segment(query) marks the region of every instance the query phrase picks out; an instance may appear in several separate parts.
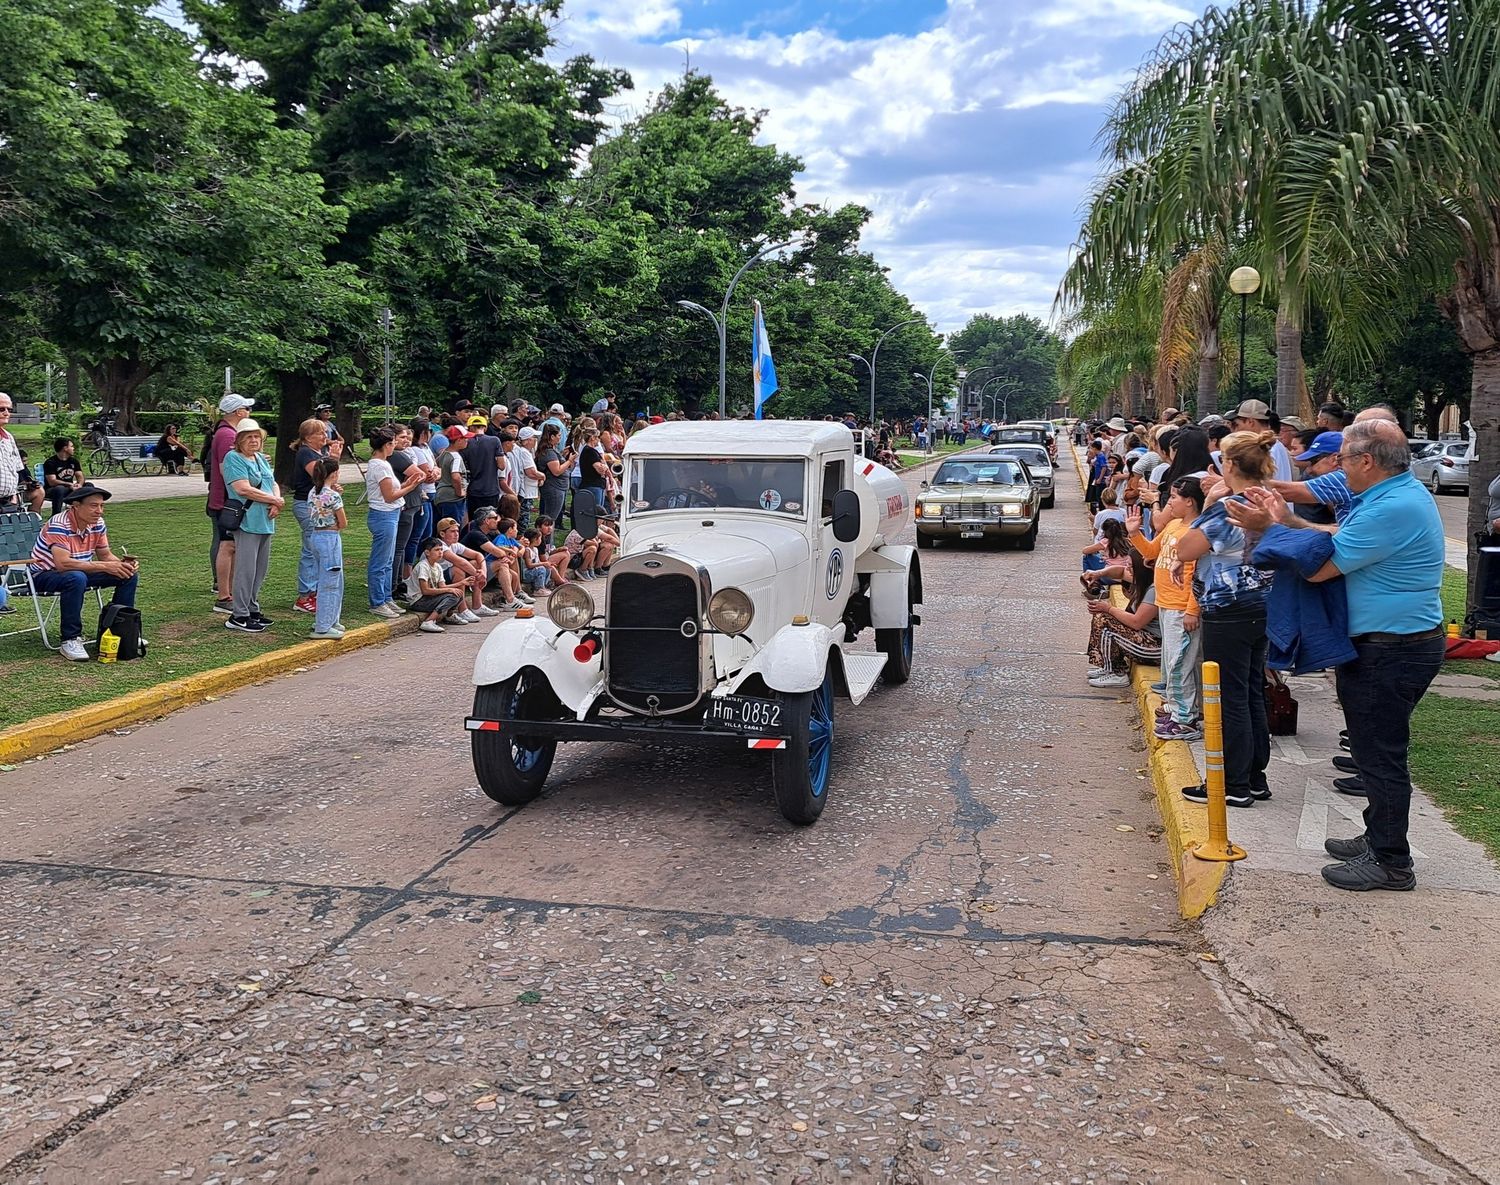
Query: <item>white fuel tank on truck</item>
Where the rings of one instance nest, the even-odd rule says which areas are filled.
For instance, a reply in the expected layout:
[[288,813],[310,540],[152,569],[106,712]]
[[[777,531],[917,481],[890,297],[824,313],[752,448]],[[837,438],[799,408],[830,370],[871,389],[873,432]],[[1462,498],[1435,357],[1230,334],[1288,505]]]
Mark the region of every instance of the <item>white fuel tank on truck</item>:
[[855,480],[852,487],[858,492],[861,504],[861,531],[854,548],[858,554],[893,542],[911,521],[912,499],[899,476],[885,467],[856,454],[853,460]]

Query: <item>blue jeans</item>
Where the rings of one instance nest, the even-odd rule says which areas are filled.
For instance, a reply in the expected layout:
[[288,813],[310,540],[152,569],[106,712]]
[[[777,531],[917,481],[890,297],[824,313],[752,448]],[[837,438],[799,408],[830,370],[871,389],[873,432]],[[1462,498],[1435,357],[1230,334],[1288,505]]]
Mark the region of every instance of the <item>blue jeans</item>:
[[1336,669],[1336,684],[1349,732],[1350,749],[1366,791],[1367,805],[1364,814],[1367,843],[1380,864],[1398,870],[1411,869],[1412,861],[1407,836],[1411,791],[1408,757],[1411,715],[1443,663],[1447,641],[1441,636],[1403,641],[1354,641],[1358,658]]
[[[423,543],[434,534],[433,501],[424,497],[415,519],[403,553],[405,563],[409,565],[416,562],[417,555]],[[393,582],[399,579],[399,572],[393,578]]]
[[315,559],[317,607],[313,628],[314,632],[325,632],[338,623],[342,607],[344,579],[341,533],[335,528],[311,531],[309,536]]
[[40,593],[57,595],[61,603],[61,641],[83,638],[82,612],[86,593],[89,589],[114,588],[112,602],[129,607],[134,607],[138,575],[123,579],[106,573],[74,571],[62,572],[51,570],[34,574],[33,581]]
[[395,552],[396,534],[402,512],[398,509],[386,511],[367,510],[367,525],[373,540],[367,563],[367,583],[370,608],[374,608],[391,600],[391,575]]
[[311,539],[314,532],[310,524],[310,510],[308,502],[293,500],[292,510],[301,532],[301,550],[299,554],[297,577],[297,586],[298,598],[302,599],[313,594],[317,584],[317,574],[316,561]]
[[461,528],[465,525],[467,514],[467,508],[464,500],[455,502],[439,503],[435,504],[434,517],[435,523],[447,518],[453,518]]

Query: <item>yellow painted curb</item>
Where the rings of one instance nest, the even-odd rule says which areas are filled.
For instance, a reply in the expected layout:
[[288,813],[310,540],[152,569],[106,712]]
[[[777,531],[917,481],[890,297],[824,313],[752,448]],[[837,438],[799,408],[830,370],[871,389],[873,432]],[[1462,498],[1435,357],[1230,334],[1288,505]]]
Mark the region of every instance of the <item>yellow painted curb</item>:
[[108,701],[47,715],[0,732],[0,763],[9,764],[164,715],[290,671],[389,640],[398,633],[409,632],[405,618],[400,622],[382,621],[350,631],[339,641],[306,641],[229,666],[173,680]]
[[[1214,903],[1230,864],[1199,860],[1189,853],[1191,846],[1208,839],[1207,806],[1187,801],[1181,794],[1182,788],[1203,782],[1189,745],[1182,741],[1165,741],[1155,736],[1155,712],[1163,700],[1149,687],[1161,677],[1159,666],[1133,663],[1132,680],[1155,793],[1178,890],[1180,916],[1188,919],[1197,918]],[[1122,607],[1126,603],[1118,587],[1110,591],[1113,602]]]

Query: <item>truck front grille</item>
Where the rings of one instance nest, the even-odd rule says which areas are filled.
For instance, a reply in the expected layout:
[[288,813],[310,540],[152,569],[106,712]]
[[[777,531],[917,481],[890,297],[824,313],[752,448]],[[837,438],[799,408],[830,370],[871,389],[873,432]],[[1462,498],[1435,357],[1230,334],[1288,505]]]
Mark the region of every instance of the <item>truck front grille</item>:
[[610,697],[622,706],[640,712],[651,712],[653,697],[656,711],[663,714],[681,711],[695,704],[701,695],[700,657],[703,635],[684,636],[680,628],[685,621],[700,622],[697,583],[688,575],[675,573],[658,576],[622,571],[611,577],[607,606],[607,677]]

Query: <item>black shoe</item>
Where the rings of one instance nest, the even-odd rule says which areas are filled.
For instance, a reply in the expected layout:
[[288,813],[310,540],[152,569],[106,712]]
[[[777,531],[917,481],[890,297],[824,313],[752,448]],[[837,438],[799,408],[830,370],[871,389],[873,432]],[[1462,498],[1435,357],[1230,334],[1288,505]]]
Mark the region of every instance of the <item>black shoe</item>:
[[1364,855],[1336,864],[1325,866],[1322,870],[1322,875],[1326,882],[1337,888],[1352,891],[1386,890],[1395,891],[1409,891],[1415,888],[1416,879],[1412,869],[1395,869],[1381,864],[1367,851]]
[[273,620],[257,612],[250,614],[250,620],[257,623],[263,628],[269,627],[275,624]]
[[1251,797],[1258,801],[1265,801],[1272,798],[1272,791],[1267,787],[1260,788],[1252,787],[1249,792]]
[[1325,851],[1331,856],[1342,861],[1347,861],[1358,858],[1368,851],[1368,842],[1363,834],[1349,839],[1331,838],[1325,841]]
[[1339,793],[1353,797],[1366,797],[1367,793],[1363,783],[1358,777],[1334,778],[1331,785]]
[[1349,732],[1348,729],[1341,729],[1339,732],[1339,738],[1342,740],[1347,740],[1349,736]]
[[[1205,783],[1194,786],[1184,787],[1181,792],[1183,798],[1188,801],[1207,804],[1208,798],[1208,792]],[[1255,799],[1249,794],[1241,794],[1231,793],[1226,790],[1225,800],[1227,805],[1236,807],[1247,808],[1254,805]]]
[[1349,739],[1345,736],[1341,735],[1339,742],[1340,748],[1347,752],[1351,750]]
[[1353,758],[1340,755],[1332,757],[1332,763],[1335,768],[1346,773],[1357,775],[1359,772],[1359,768]]
[[266,626],[252,617],[243,617],[230,616],[225,624],[228,629],[241,632],[259,633],[264,631]]

